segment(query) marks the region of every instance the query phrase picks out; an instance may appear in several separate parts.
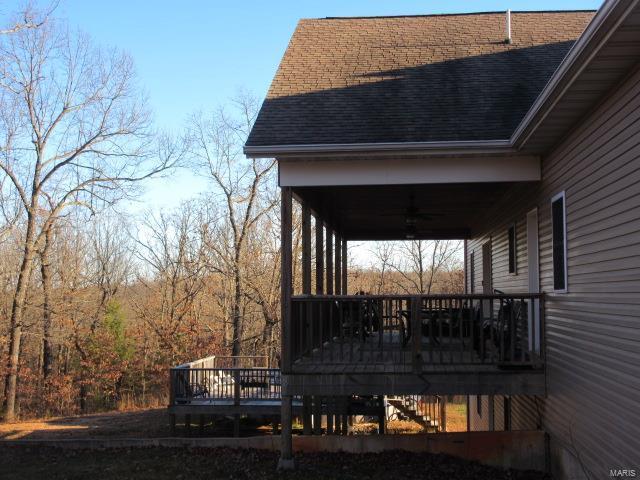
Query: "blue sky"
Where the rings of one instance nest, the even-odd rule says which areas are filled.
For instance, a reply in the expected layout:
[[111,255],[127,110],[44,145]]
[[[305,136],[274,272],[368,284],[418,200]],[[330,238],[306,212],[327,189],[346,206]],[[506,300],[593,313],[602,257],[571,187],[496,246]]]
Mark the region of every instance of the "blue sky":
[[[215,108],[243,87],[262,98],[266,92],[298,19],[311,17],[419,14],[482,11],[563,9],[594,9],[600,6],[601,0],[466,0],[435,1],[431,0],[235,0],[230,1],[214,0],[60,0],[57,14],[88,33],[101,45],[119,47],[131,54],[136,63],[141,83],[148,93],[158,126],[168,129],[179,129],[190,112]],[[184,171],[170,182],[160,181],[149,186],[145,200],[161,206],[168,206],[202,189],[202,183]],[[2,14],[19,8],[22,2],[16,1],[16,8],[11,8],[11,2],[2,5]],[[170,186],[172,195],[164,194]]]

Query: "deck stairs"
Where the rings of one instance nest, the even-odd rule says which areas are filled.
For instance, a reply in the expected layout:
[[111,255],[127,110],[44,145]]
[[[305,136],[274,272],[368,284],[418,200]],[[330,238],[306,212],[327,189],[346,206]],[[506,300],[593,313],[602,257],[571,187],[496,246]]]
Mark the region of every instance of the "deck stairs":
[[435,432],[439,431],[439,421],[436,415],[429,415],[427,410],[432,410],[437,413],[437,409],[431,408],[424,404],[420,405],[420,396],[413,395],[411,396],[389,396],[385,399],[388,406],[387,412],[388,420],[405,420],[412,421],[420,425],[427,432]]

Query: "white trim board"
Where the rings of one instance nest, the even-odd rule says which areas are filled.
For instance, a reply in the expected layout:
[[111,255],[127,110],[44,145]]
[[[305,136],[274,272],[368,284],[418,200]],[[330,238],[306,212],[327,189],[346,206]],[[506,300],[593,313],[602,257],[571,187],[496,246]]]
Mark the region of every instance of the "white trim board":
[[279,186],[327,186],[372,185],[425,184],[458,183],[508,182],[539,181],[541,177],[539,156],[508,156],[507,157],[427,158],[405,158],[401,159],[377,158],[350,161],[325,159],[321,160],[306,160],[298,159],[290,161],[279,160]]

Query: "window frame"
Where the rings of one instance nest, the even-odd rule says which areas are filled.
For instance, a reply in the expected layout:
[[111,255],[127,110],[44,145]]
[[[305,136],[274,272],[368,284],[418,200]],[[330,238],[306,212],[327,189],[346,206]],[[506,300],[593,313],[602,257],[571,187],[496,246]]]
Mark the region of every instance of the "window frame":
[[[552,275],[553,291],[555,293],[568,293],[568,270],[567,227],[566,204],[566,192],[563,190],[552,197],[550,202],[551,224],[552,233],[551,238]],[[560,199],[562,199],[562,220],[563,242],[563,268],[564,284],[563,288],[556,288],[555,280],[556,274],[556,268],[554,252],[554,225],[553,204]]]
[[[517,258],[517,222],[514,221],[507,229],[508,251],[508,273],[511,275],[518,275]],[[513,232],[513,238],[511,238],[511,232]]]

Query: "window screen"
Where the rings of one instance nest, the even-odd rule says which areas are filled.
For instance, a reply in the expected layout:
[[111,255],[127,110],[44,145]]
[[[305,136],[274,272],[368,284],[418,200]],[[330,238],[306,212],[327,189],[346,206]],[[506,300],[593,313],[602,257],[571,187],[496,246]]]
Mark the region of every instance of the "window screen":
[[516,262],[517,254],[516,225],[514,224],[508,229],[508,255],[509,269],[509,273],[516,274],[517,272],[517,267]]
[[559,291],[565,291],[567,287],[566,282],[566,265],[565,212],[565,201],[564,192],[553,197],[551,206],[552,214],[552,244],[553,266],[553,278],[554,290]]

